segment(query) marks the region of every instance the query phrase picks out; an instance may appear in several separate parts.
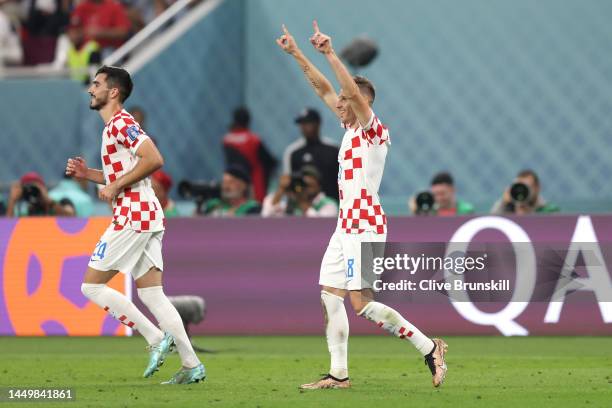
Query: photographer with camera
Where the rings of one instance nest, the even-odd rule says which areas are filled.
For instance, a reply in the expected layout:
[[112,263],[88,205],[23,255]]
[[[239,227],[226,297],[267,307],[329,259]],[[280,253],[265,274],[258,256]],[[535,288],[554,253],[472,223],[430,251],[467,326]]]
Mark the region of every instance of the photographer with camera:
[[326,195],[321,188],[321,176],[317,169],[313,166],[308,165],[303,167],[300,171],[290,175],[282,175],[279,181],[279,186],[276,192],[266,196],[263,203],[262,217],[277,217],[287,215],[296,215],[310,217],[335,217],[338,213],[338,208],[336,201]]
[[49,196],[47,188],[41,176],[35,172],[30,172],[22,176],[20,180],[13,183],[10,190],[6,215],[10,217],[55,215],[58,216],[73,216],[74,212],[69,210],[66,206],[52,200]]
[[339,197],[338,188],[338,179],[339,165],[338,160],[339,148],[331,139],[321,136],[321,116],[317,110],[310,108],[305,108],[295,119],[295,123],[299,126],[302,137],[289,145],[285,150],[283,157],[283,174],[290,174],[299,172],[302,167],[306,165],[313,166],[318,170],[320,177],[321,189],[327,196],[337,201]]
[[466,201],[456,198],[453,176],[447,172],[441,172],[432,177],[430,191],[425,191],[418,194],[409,200],[409,206],[412,213],[416,215],[433,215],[442,216],[465,215],[474,214],[474,206]]
[[208,199],[198,206],[198,214],[207,216],[222,217],[236,217],[261,214],[261,205],[256,201],[250,198],[251,194],[251,181],[249,173],[243,168],[238,166],[230,166],[225,170],[221,184],[220,191],[220,196]]
[[532,170],[527,169],[518,173],[512,185],[506,189],[501,199],[496,202],[491,209],[491,213],[500,215],[509,214],[522,215],[536,213],[553,213],[559,211],[559,207],[544,200],[540,194],[540,183],[537,174]]

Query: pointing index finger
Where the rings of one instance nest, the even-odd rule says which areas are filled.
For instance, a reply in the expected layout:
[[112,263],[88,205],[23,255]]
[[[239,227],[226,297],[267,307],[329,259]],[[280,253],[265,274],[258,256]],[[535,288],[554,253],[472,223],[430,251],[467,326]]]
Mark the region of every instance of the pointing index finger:
[[317,20],[313,20],[313,28],[315,32],[316,33],[320,33],[320,30],[318,25]]
[[289,35],[290,34],[288,30],[285,25],[286,24],[282,24],[282,26],[283,32],[287,35]]

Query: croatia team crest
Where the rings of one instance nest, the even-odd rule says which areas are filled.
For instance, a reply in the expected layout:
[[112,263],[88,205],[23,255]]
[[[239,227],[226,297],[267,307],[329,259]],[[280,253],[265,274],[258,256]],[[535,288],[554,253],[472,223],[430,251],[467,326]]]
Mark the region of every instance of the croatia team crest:
[[136,125],[132,125],[134,126],[130,126],[127,130],[127,133],[129,138],[132,142],[136,140],[136,139],[140,134],[140,132],[137,126]]

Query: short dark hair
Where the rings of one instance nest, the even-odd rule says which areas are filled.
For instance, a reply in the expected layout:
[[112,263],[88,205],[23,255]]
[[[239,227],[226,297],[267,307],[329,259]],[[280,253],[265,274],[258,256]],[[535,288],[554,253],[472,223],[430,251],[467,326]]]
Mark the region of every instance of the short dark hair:
[[127,70],[120,67],[110,66],[104,65],[97,70],[96,75],[101,74],[106,74],[106,80],[109,88],[117,88],[119,91],[119,99],[121,103],[128,99],[131,94],[133,87],[133,83],[130,75]]
[[353,77],[353,78],[359,89],[361,93],[366,95],[370,97],[372,103],[374,102],[376,93],[375,88],[372,82],[364,76],[357,75]]
[[538,186],[540,185],[539,181],[539,177],[537,175],[534,170],[528,169],[523,169],[525,170],[521,170],[517,175],[517,178],[529,177],[529,176],[533,178],[535,185]]
[[251,182],[251,178],[248,170],[244,167],[240,165],[230,165],[225,169],[224,173],[226,173],[245,182],[248,186]]
[[316,179],[319,184],[321,183],[321,175],[319,171],[315,166],[306,164],[308,165],[304,165],[301,169],[300,172],[302,176],[310,176]]
[[453,178],[450,173],[446,172],[441,172],[434,175],[434,176],[431,181],[431,185],[448,184],[446,185],[454,186],[454,182]]
[[250,124],[250,115],[249,111],[246,107],[242,106],[235,109],[233,113],[233,120],[232,127],[241,127],[248,128]]

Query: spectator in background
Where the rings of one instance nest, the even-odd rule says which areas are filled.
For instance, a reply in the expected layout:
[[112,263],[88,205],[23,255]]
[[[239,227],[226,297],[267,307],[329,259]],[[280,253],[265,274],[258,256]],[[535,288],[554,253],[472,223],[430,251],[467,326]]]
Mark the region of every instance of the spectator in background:
[[139,31],[161,14],[167,9],[171,2],[170,0],[122,0],[122,2],[126,8],[128,16],[131,22],[132,32],[135,33]]
[[233,113],[233,121],[230,127],[230,131],[224,136],[222,141],[225,155],[226,167],[240,167],[244,169],[248,169],[253,185],[255,199],[261,203],[266,194],[270,177],[277,165],[277,161],[270,153],[258,135],[249,130],[250,122],[250,114],[246,107],[239,107]]
[[3,195],[0,195],[0,217],[6,215],[6,206],[5,202],[4,197]]
[[59,201],[59,204],[62,208],[64,213],[63,216],[73,217],[78,216],[76,212],[76,209],[74,205],[71,200],[67,198],[64,198]]
[[94,207],[94,203],[92,197],[84,191],[80,184],[69,176],[64,175],[63,180],[58,183],[58,185],[49,191],[49,195],[50,199],[61,204],[63,199],[68,199],[74,210],[75,215],[79,217],[88,217],[92,215]]
[[89,68],[93,65],[101,63],[100,45],[94,40],[85,40],[84,28],[81,21],[77,18],[73,18],[69,26],[65,35],[59,36],[55,59],[53,65],[55,69],[69,68],[72,79],[82,83],[88,83],[90,79]]
[[64,206],[50,198],[44,181],[38,173],[31,172],[24,175],[20,180],[13,183],[11,187],[7,207],[7,211],[6,215],[10,217],[51,215],[66,216],[71,214],[65,210]]
[[122,45],[127,38],[130,31],[131,24],[124,6],[116,0],[82,0],[74,10],[71,16],[71,24],[82,24],[86,42],[92,40],[96,41],[101,46],[103,58],[115,49]]
[[161,205],[166,218],[177,217],[179,214],[174,201],[169,197],[169,193],[172,187],[172,178],[166,173],[161,170],[158,170],[152,174],[151,182],[153,190]]
[[68,25],[73,4],[73,0],[28,0],[23,2],[25,6],[25,16],[23,26],[24,65],[35,65],[53,62],[59,44],[57,44],[58,39]]
[[338,200],[338,171],[339,167],[338,160],[339,148],[329,139],[320,137],[321,116],[317,110],[310,108],[305,108],[294,121],[299,125],[302,137],[291,144],[286,148],[283,157],[283,173],[287,175],[294,173],[300,170],[303,166],[308,165],[314,166],[318,171],[320,175],[320,180],[323,192],[329,197]]
[[[4,11],[0,7],[0,71],[4,66],[11,65],[17,65],[21,63],[23,58],[23,53],[19,37],[17,33],[16,28]],[[0,6],[4,2],[0,0]]]
[[249,174],[245,169],[238,166],[231,166],[226,169],[223,175],[221,186],[221,197],[210,199],[204,202],[200,209],[200,213],[207,216],[224,217],[234,217],[252,215],[258,215],[261,211],[261,206],[254,200],[250,199],[250,188],[251,180]]
[[262,214],[263,217],[275,217],[287,215],[302,215],[308,217],[336,217],[338,213],[338,207],[336,201],[326,196],[321,189],[320,175],[317,169],[313,166],[304,166],[301,171],[290,176],[285,174],[280,176],[279,186],[277,191],[266,196],[263,203]]
[[[429,215],[447,216],[460,215],[474,214],[474,206],[466,201],[457,198],[452,175],[447,172],[441,172],[433,176],[430,185],[430,189],[433,200],[433,209],[425,213]],[[410,201],[410,209],[413,214],[421,214],[417,207],[416,199],[413,197]]]
[[513,184],[506,189],[502,197],[492,206],[491,213],[496,214],[509,214],[522,215],[536,213],[553,213],[559,211],[559,207],[554,204],[548,203],[543,198],[540,193],[540,183],[539,178],[533,170],[526,169],[519,172],[516,177]]
[[142,129],[146,129],[145,123],[146,119],[146,115],[144,110],[139,106],[132,106],[128,111],[133,117],[135,121],[139,124]]

